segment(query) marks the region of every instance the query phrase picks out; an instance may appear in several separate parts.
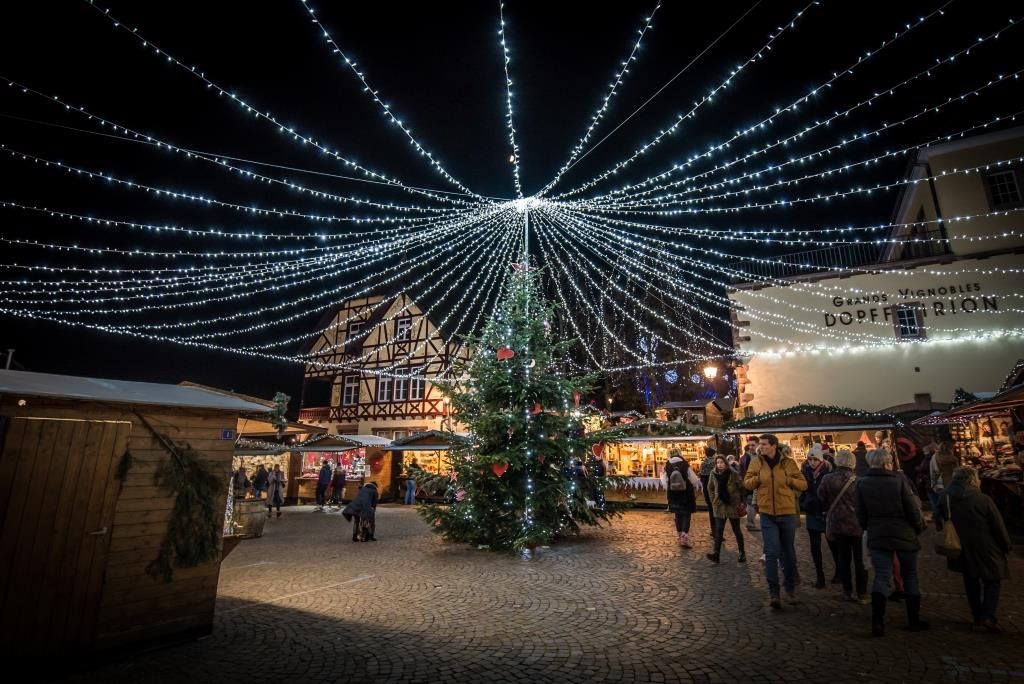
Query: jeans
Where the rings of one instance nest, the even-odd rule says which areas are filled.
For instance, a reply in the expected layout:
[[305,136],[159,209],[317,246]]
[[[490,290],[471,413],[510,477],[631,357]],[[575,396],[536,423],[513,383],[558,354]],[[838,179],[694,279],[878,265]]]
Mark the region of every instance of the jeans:
[[315,499],[316,497],[316,506],[323,507],[325,503],[327,484],[318,484],[316,488]]
[[406,490],[404,503],[407,505],[415,504],[416,482],[409,478],[406,482]]
[[740,522],[739,518],[715,518],[714,543],[714,555],[719,555],[723,541],[726,522],[728,520],[737,543],[737,547],[740,553],[744,553],[745,549],[744,544],[744,539],[740,527]]
[[[860,536],[837,535],[834,542],[839,554],[838,570],[842,585],[845,594],[852,594],[854,589],[854,579],[856,583],[856,594],[861,597],[866,596],[867,588],[867,571],[863,563],[863,549]],[[851,561],[853,566],[851,574]]]
[[690,529],[691,519],[692,514],[688,511],[675,511],[675,526],[678,533],[684,532],[688,533]]
[[799,515],[787,515],[775,516],[761,513],[761,528],[765,558],[765,572],[771,596],[778,596],[780,592],[778,572],[779,561],[782,560],[783,572],[783,583],[787,592],[795,591],[796,573],[795,548],[794,549],[796,531],[799,521]]
[[974,622],[997,622],[997,612],[1000,588],[1000,580],[990,581],[971,576],[965,573],[963,577],[964,585]]
[[920,596],[917,567],[918,563],[918,551],[894,551],[871,549],[870,553],[875,575],[872,587],[872,593],[888,594],[890,583],[893,578],[894,555],[898,560],[900,573],[902,577],[903,590],[907,596],[916,597]]

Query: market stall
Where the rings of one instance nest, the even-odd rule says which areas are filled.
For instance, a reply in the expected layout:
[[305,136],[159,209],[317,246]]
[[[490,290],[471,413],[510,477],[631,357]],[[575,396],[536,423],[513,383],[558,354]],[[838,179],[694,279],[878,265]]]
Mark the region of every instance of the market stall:
[[333,468],[342,468],[347,473],[344,500],[353,498],[358,488],[368,481],[376,483],[382,499],[394,498],[396,491],[393,487],[392,474],[395,470],[393,460],[384,449],[391,444],[389,439],[373,435],[321,435],[289,447],[295,457],[290,464],[289,479],[289,497],[293,496],[298,503],[314,501],[319,471],[325,458]]
[[1024,470],[1024,383],[1020,382],[1019,363],[1018,374],[1010,379],[1019,381],[987,399],[981,399],[955,407],[945,412],[918,419],[915,424],[931,426],[947,425],[954,440],[954,446],[963,462],[978,468],[983,491],[995,501],[1007,525],[1019,533],[1024,531]]
[[669,422],[652,419],[643,419],[626,425],[595,433],[595,436],[608,435],[609,441],[603,452],[608,468],[608,475],[628,476],[627,485],[621,490],[607,495],[609,500],[631,500],[638,504],[665,505],[666,495],[661,479],[662,471],[672,449],[678,448],[691,467],[698,468],[704,457],[704,449],[709,446],[717,447],[717,435],[710,430],[692,430],[676,422]]
[[921,457],[917,436],[911,432],[903,421],[892,415],[833,406],[799,405],[791,408],[760,414],[726,424],[725,433],[729,439],[729,451],[740,452],[748,439],[767,433],[775,434],[782,444],[788,445],[797,461],[801,464],[814,443],[826,444],[834,451],[841,449],[854,451],[860,441],[869,450],[882,446],[896,450],[905,471],[912,469]]
[[[469,443],[469,433],[452,433],[436,430],[416,433],[395,440],[384,450],[394,454],[394,474],[396,491],[404,491],[404,482],[397,481],[414,458],[418,468],[431,475],[444,475],[445,482],[450,469],[448,462],[448,453],[456,442]],[[419,488],[416,496],[420,498],[429,498],[438,496],[437,492],[431,491],[432,486],[428,485],[426,489]],[[437,478],[430,477],[429,480],[436,482]]]

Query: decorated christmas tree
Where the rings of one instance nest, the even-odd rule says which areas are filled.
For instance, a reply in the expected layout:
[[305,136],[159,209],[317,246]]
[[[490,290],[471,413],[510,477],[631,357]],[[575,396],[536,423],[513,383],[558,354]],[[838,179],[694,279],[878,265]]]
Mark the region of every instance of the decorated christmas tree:
[[469,361],[455,367],[453,377],[458,380],[441,389],[449,396],[457,419],[468,427],[473,438],[466,444],[454,440],[449,455],[448,505],[423,505],[419,510],[436,532],[448,540],[517,551],[549,543],[561,535],[577,533],[582,526],[594,526],[619,514],[625,505],[605,502],[603,492],[615,484],[598,463],[604,445],[584,435],[575,404],[587,390],[587,378],[566,378],[566,359],[574,341],[552,341],[554,306],[540,295],[537,273],[521,269],[514,273],[508,294],[480,337],[471,341],[473,352]]

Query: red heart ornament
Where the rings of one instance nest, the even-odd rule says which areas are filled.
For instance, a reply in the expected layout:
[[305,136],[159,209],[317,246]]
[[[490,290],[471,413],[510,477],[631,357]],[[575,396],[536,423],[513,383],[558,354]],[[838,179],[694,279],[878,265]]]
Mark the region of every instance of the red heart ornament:
[[544,464],[546,457],[544,454],[540,454],[539,456],[538,454],[538,461],[542,464]]
[[497,351],[496,356],[499,361],[509,360],[515,357],[516,353],[510,348],[506,346],[501,346]]
[[504,473],[508,470],[509,466],[507,463],[494,463],[491,465],[491,469],[495,476],[500,478]]
[[543,409],[539,403],[535,403],[533,408],[531,412],[532,414],[533,415],[537,415],[541,413]]
[[592,445],[592,452],[596,458],[601,458],[604,450],[604,443],[597,443]]

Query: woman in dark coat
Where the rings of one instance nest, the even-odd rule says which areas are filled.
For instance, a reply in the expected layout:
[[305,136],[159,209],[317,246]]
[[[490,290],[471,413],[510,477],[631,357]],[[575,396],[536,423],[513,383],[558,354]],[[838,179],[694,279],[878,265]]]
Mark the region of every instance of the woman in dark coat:
[[[826,509],[822,505],[817,491],[824,477],[830,473],[832,469],[829,463],[824,460],[820,445],[815,444],[808,454],[801,471],[808,485],[807,489],[800,494],[800,508],[805,512],[806,524],[810,543],[811,553],[816,572],[816,588],[822,589],[826,587],[821,546],[822,535],[826,532]],[[832,583],[839,584],[838,567],[838,550],[832,543],[828,542],[833,561],[834,570]]]
[[907,478],[889,469],[891,463],[888,453],[883,449],[876,449],[867,455],[868,470],[856,483],[855,506],[859,525],[867,532],[867,543],[875,573],[872,589],[872,636],[884,636],[884,617],[888,590],[893,573],[893,558],[898,558],[903,577],[908,625],[911,631],[928,630],[928,624],[920,619],[921,597],[918,580],[917,563],[921,545],[918,535],[926,529],[919,502]]
[[964,584],[975,627],[995,633],[1001,631],[998,625],[997,612],[1001,581],[1009,577],[1007,556],[1011,549],[1010,539],[1001,515],[991,498],[980,491],[980,484],[976,471],[967,467],[957,467],[952,474],[952,482],[940,498],[938,514],[945,520],[952,518],[962,549],[960,557],[949,561],[950,569],[963,573]]
[[712,553],[707,554],[707,558],[716,563],[720,562],[720,552],[723,541],[726,521],[731,525],[739,552],[738,562],[742,563],[746,561],[744,540],[740,527],[741,508],[744,504],[743,498],[744,493],[738,473],[730,467],[726,458],[720,455],[715,457],[715,467],[709,479],[708,493],[715,519],[714,538],[714,549]]
[[361,540],[360,529],[365,529],[369,532],[364,541],[375,541],[375,512],[379,498],[377,486],[374,482],[369,482],[360,488],[353,501],[348,504],[342,512],[345,519],[353,521],[353,530],[352,541],[356,542]]
[[670,452],[670,457],[662,473],[661,480],[667,491],[668,509],[675,514],[675,526],[678,537],[678,543],[685,549],[692,548],[689,536],[691,517],[696,510],[696,492],[701,489],[700,481],[686,460],[682,457],[681,452],[678,448],[673,448]]
[[835,456],[837,469],[823,478],[817,490],[817,496],[826,515],[826,533],[831,545],[838,549],[838,567],[845,600],[867,603],[867,571],[863,563],[862,538],[863,531],[858,523],[855,510],[855,492],[856,476],[854,470],[856,463],[854,455],[848,450],[842,449]]

